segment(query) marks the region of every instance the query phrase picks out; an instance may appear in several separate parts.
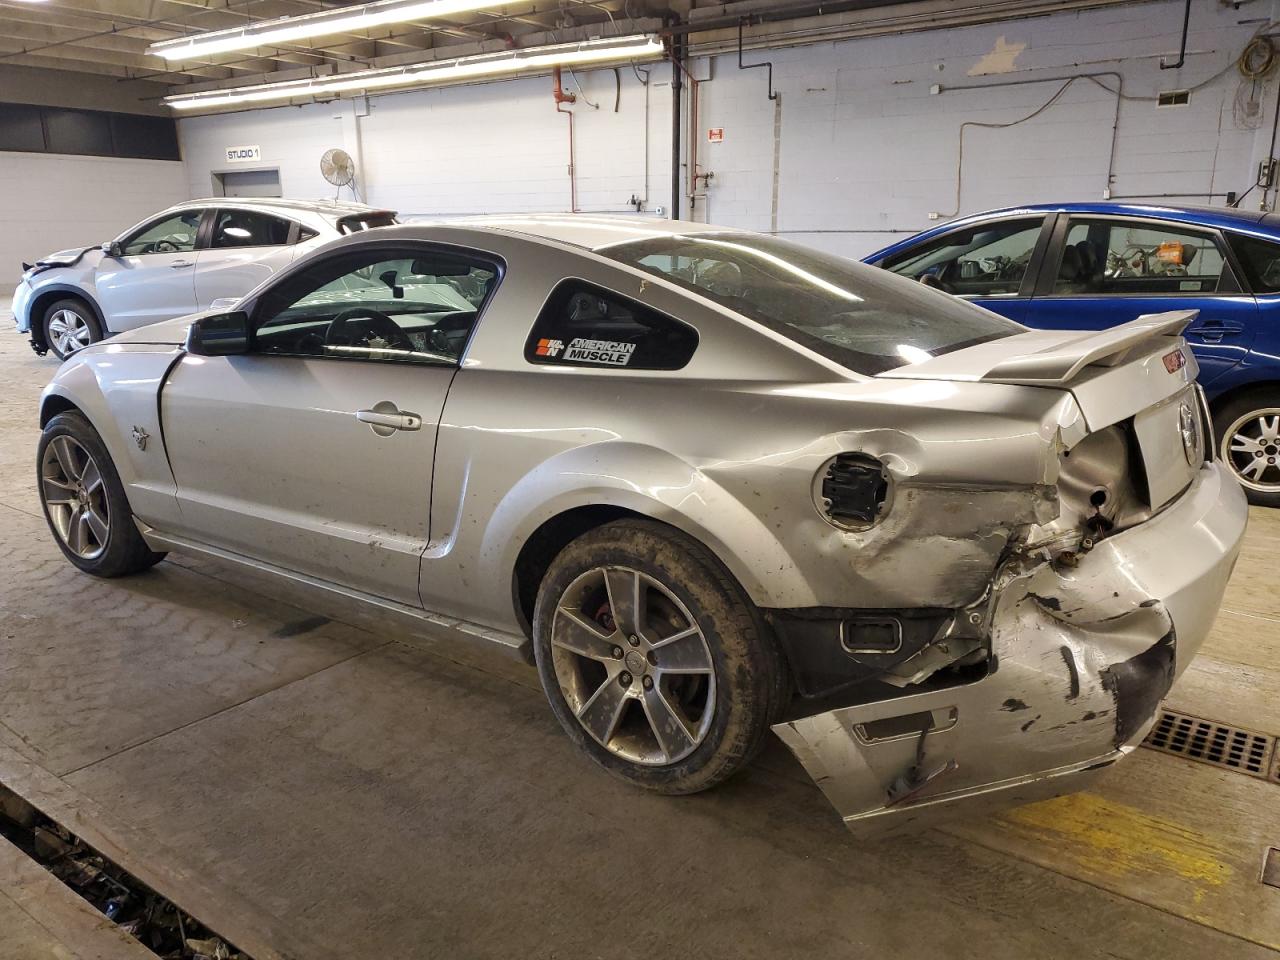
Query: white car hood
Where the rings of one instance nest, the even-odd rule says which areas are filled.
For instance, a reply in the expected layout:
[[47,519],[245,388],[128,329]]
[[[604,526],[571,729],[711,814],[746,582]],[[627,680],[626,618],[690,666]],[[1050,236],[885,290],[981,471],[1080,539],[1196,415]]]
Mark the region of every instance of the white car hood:
[[76,263],[85,255],[98,248],[95,247],[76,247],[55,252],[41,257],[34,262],[38,266],[66,266]]
[[181,345],[185,343],[191,323],[198,318],[213,313],[225,312],[220,310],[209,310],[143,326],[114,335],[104,342],[109,344],[122,343],[171,345]]

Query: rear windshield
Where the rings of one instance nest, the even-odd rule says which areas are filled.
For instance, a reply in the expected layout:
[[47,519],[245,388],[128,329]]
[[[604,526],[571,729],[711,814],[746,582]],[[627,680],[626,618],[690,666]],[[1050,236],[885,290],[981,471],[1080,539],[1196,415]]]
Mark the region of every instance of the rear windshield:
[[857,372],[872,375],[969,346],[1021,332],[1023,328],[991,312],[882,270],[763,235],[709,234],[667,236],[623,243],[599,250],[602,255],[662,277],[761,324]]

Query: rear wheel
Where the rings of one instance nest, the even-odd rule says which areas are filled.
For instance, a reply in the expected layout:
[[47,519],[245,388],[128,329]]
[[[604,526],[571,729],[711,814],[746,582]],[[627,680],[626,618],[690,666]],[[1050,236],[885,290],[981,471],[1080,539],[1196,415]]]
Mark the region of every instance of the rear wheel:
[[1250,502],[1258,505],[1280,507],[1280,392],[1259,392],[1236,398],[1224,404],[1214,415],[1220,457],[1244,487]]
[[151,551],[136,528],[120,477],[98,434],[81,414],[70,410],[53,418],[45,427],[38,445],[38,485],[44,515],[64,555],[79,569],[99,577],[114,577],[143,571],[163,559],[164,554]]
[[778,652],[757,610],[715,558],[693,540],[652,521],[627,520],[593,530],[567,546],[553,562],[541,586],[534,614],[534,647],[540,678],[555,714],[571,740],[606,770],[635,784],[664,793],[692,793],[714,786],[744,766],[758,749],[783,703],[783,672]]
[[66,299],[55,302],[45,310],[43,328],[46,344],[60,360],[95,342],[102,339],[102,331],[90,308],[82,301],[74,299]]

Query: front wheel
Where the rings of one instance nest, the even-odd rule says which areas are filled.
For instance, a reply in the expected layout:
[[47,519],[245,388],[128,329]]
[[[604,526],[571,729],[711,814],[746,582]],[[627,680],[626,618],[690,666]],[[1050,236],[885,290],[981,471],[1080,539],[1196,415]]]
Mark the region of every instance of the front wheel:
[[1214,418],[1220,457],[1244,488],[1251,503],[1263,506],[1280,507],[1280,392],[1250,394],[1231,400],[1215,413]]
[[114,577],[143,571],[163,559],[164,554],[151,551],[136,528],[123,485],[101,438],[81,413],[69,410],[51,419],[41,435],[37,451],[39,495],[46,520],[67,560],[83,571],[101,577]]
[[94,342],[102,340],[102,331],[93,313],[81,300],[65,299],[54,303],[44,312],[43,327],[46,344],[59,359],[63,359]]
[[593,530],[567,546],[553,562],[541,585],[534,613],[534,651],[542,684],[555,714],[570,739],[604,769],[632,783],[664,793],[681,794],[708,789],[742,768],[759,748],[784,699],[783,670],[778,651],[758,611],[719,562],[696,541],[653,521],[627,520]]

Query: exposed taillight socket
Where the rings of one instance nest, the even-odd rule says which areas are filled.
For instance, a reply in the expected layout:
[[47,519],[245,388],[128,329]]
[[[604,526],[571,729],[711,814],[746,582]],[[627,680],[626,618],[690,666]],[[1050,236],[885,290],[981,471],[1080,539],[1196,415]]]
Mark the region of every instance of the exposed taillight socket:
[[887,511],[890,494],[890,477],[882,461],[873,456],[858,452],[838,454],[824,465],[815,478],[814,491],[816,505],[825,518],[835,526],[849,530],[864,530],[878,522]]

